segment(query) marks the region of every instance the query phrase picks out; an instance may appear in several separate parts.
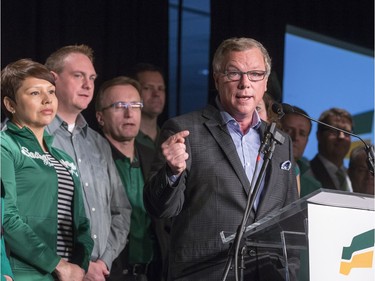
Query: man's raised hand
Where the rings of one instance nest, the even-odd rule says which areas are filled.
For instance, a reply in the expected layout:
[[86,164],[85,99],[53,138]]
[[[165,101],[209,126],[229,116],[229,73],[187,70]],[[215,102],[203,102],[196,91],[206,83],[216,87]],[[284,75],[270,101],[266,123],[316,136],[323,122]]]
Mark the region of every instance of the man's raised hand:
[[186,168],[186,160],[190,157],[186,151],[185,138],[189,135],[189,131],[185,130],[177,133],[169,137],[161,146],[162,152],[165,158],[167,163],[171,170],[173,175],[179,176]]

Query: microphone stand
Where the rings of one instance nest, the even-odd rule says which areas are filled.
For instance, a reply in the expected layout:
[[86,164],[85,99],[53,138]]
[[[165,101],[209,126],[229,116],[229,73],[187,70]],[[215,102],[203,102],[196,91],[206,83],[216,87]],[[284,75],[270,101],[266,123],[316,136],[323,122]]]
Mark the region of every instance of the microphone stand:
[[[243,235],[245,231],[245,227],[248,219],[250,215],[256,199],[258,195],[262,181],[269,163],[272,158],[273,154],[276,144],[282,144],[286,138],[276,131],[276,123],[272,122],[268,127],[260,147],[257,159],[255,172],[257,170],[257,166],[260,159],[260,154],[264,154],[264,160],[259,174],[255,182],[253,177],[251,184],[251,190],[250,188],[251,195],[248,199],[243,218],[241,223],[237,229],[234,241],[229,249],[229,253],[228,257],[223,274],[222,281],[225,281],[231,267],[234,258],[234,265],[235,275],[236,281],[239,281],[238,274],[239,276],[238,270],[240,267],[240,280],[242,281],[244,276],[244,257],[246,245],[243,241]],[[239,249],[242,245],[241,256],[241,266],[239,267],[238,263]]]
[[342,132],[349,135],[359,139],[364,145],[366,153],[367,153],[367,163],[369,170],[372,175],[374,175],[374,165],[375,160],[374,153],[374,146],[372,145],[369,146],[362,138],[357,135],[350,132],[333,126],[323,122],[315,119],[297,110],[292,106],[288,104],[284,103],[280,104],[281,103],[274,103],[272,106],[272,111],[276,113],[278,115],[278,119],[281,119],[285,114],[286,113],[293,113],[304,117],[312,121],[337,131]]

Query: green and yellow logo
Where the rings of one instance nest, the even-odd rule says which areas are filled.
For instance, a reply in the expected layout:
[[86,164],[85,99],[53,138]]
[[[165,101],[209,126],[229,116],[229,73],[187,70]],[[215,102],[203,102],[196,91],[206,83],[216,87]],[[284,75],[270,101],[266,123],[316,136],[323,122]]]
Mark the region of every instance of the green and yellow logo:
[[349,275],[352,268],[371,268],[373,263],[374,246],[374,242],[375,228],[366,232],[360,234],[354,237],[353,238],[350,247],[343,247],[342,255],[341,259],[340,268],[340,273],[344,275]]

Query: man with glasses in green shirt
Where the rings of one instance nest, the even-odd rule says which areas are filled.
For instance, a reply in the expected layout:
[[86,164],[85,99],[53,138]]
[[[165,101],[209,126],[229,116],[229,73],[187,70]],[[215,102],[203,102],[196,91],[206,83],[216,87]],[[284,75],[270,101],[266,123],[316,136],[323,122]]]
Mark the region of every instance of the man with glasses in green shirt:
[[96,114],[97,120],[105,136],[111,145],[113,158],[121,178],[132,207],[130,232],[128,237],[129,241],[125,249],[115,262],[109,280],[160,280],[160,275],[154,270],[160,270],[160,266],[155,267],[153,261],[157,260],[157,245],[156,238],[153,232],[152,222],[144,207],[143,200],[143,188],[153,157],[153,150],[135,141],[137,135],[140,127],[141,117],[141,110],[143,106],[140,95],[140,86],[137,81],[124,76],[120,76],[103,83],[98,92],[96,103]]

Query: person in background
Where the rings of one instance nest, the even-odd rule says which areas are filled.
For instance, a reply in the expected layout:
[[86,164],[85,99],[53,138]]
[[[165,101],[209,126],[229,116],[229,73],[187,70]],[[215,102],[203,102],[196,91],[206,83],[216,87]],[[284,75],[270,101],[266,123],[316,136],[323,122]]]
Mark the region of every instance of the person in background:
[[132,77],[141,84],[141,97],[144,105],[142,110],[141,125],[140,130],[137,136],[137,141],[154,149],[156,140],[159,135],[160,129],[158,125],[158,118],[164,109],[166,97],[166,88],[162,70],[157,66],[147,63],[139,63],[134,68]]
[[[224,245],[220,237],[220,232],[235,233],[244,214],[248,198],[251,194],[250,183],[259,173],[259,169],[255,170],[257,158],[261,167],[263,162],[262,157],[257,157],[261,142],[266,130],[266,123],[260,120],[256,107],[267,89],[267,80],[271,70],[271,60],[266,49],[258,41],[248,38],[233,38],[223,41],[215,53],[213,61],[213,70],[215,83],[218,94],[215,100],[202,110],[173,118],[164,123],[157,146],[158,151],[153,163],[150,176],[144,187],[144,202],[147,211],[155,217],[172,218],[169,254],[168,280],[218,281],[222,276],[230,245]],[[290,139],[285,133],[278,131],[285,139],[284,143],[276,146],[269,168],[261,185],[261,189],[253,207],[247,225],[289,204],[298,198],[296,179],[292,163],[292,145]],[[246,265],[245,280],[258,280],[259,275],[273,280],[278,273],[274,267],[265,269],[262,265],[271,261],[267,253],[258,248],[257,258],[260,262],[252,261]],[[233,280],[233,271],[229,271],[228,280]],[[275,268],[283,267],[279,263]]]
[[[273,123],[272,122],[276,123],[277,128],[282,129],[282,127],[279,116],[275,113],[274,113],[272,109],[272,105],[274,102],[274,100],[272,96],[266,92],[263,97],[261,101],[258,104],[256,108],[258,114],[261,119],[269,124]],[[296,172],[296,176],[298,193],[300,194],[300,171],[298,165],[295,165]]]
[[123,186],[112,157],[111,149],[107,141],[100,134],[89,127],[81,112],[86,109],[93,97],[94,91],[94,83],[97,75],[93,65],[94,58],[92,49],[86,45],[71,45],[60,48],[48,57],[45,64],[54,76],[56,87],[56,95],[59,101],[58,111],[56,117],[47,128],[48,132],[55,136],[54,145],[64,150],[76,161],[83,188],[85,206],[86,212],[91,224],[91,234],[94,241],[94,247],[91,257],[89,269],[84,278],[88,281],[104,281],[109,274],[112,263],[126,245],[126,241],[130,226],[131,206],[126,196]]
[[322,187],[321,183],[315,179],[312,173],[309,162],[303,155],[307,144],[309,136],[311,132],[312,125],[310,120],[306,117],[299,115],[302,114],[308,116],[307,112],[300,108],[294,105],[294,111],[298,113],[289,112],[284,115],[281,119],[281,123],[282,129],[285,132],[291,137],[293,145],[293,156],[297,164],[298,172],[300,184],[300,198]]
[[[311,169],[315,178],[319,181],[324,188],[342,190],[351,192],[352,190],[351,183],[346,171],[344,164],[344,159],[350,148],[351,142],[350,135],[328,127],[318,123],[318,128],[316,133],[318,144],[318,153],[310,162]],[[318,120],[327,124],[352,133],[353,127],[353,122],[352,117],[348,111],[340,108],[332,108],[323,112]]]
[[[264,98],[262,99],[261,99],[256,108],[257,111],[259,116],[261,119],[262,120],[268,123],[268,113],[267,106],[266,106]],[[266,92],[264,96],[266,96],[267,93]]]
[[367,163],[368,156],[364,146],[358,146],[352,150],[350,155],[349,166],[347,171],[352,184],[353,192],[374,195],[374,175],[371,173]]
[[270,123],[275,122],[278,128],[280,128],[281,127],[279,119],[277,115],[272,110],[272,105],[274,102],[274,100],[272,96],[266,92],[263,97],[261,101],[258,104],[256,108],[260,118],[264,121],[268,123]]
[[1,230],[1,234],[0,232],[1,240],[0,248],[1,252],[1,267],[0,271],[1,275],[1,281],[13,281],[13,275],[10,264],[9,265],[9,260],[7,256],[4,240],[3,231],[3,225],[4,205],[4,200],[5,192],[2,180],[1,181]]
[[143,105],[140,95],[140,91],[141,87],[136,80],[123,76],[119,76],[103,83],[98,92],[96,100],[96,117],[104,135],[111,145],[113,158],[125,188],[127,195],[132,206],[131,225],[128,239],[129,241],[125,249],[114,263],[117,266],[111,271],[111,275],[108,280],[114,281],[149,280],[159,281],[161,278],[161,262],[157,243],[151,219],[145,209],[143,201],[143,188],[145,180],[149,173],[154,153],[152,149],[136,141],[136,137],[140,128],[141,118],[141,112]]
[[[156,142],[160,133],[158,122],[160,122],[159,117],[162,113],[164,109],[166,100],[166,89],[163,72],[158,66],[147,63],[139,63],[134,68],[132,77],[140,83],[141,87],[141,97],[143,104],[140,129],[135,141],[151,148],[156,152]],[[154,220],[155,230],[159,242],[163,266],[163,276],[166,276],[168,268],[168,252],[170,241],[170,219],[165,218],[163,219]]]
[[52,146],[53,137],[45,133],[45,127],[52,122],[56,114],[58,102],[55,93],[55,84],[53,76],[45,66],[28,59],[22,59],[6,66],[1,73],[1,96],[2,108],[9,119],[7,123],[7,129],[1,132],[1,179],[4,185],[5,192],[4,207],[4,234],[5,240],[10,250],[10,260],[15,280],[19,281],[46,280],[82,280],[88,267],[93,242],[90,236],[90,229],[89,222],[85,214],[82,192],[76,165],[66,153]]

